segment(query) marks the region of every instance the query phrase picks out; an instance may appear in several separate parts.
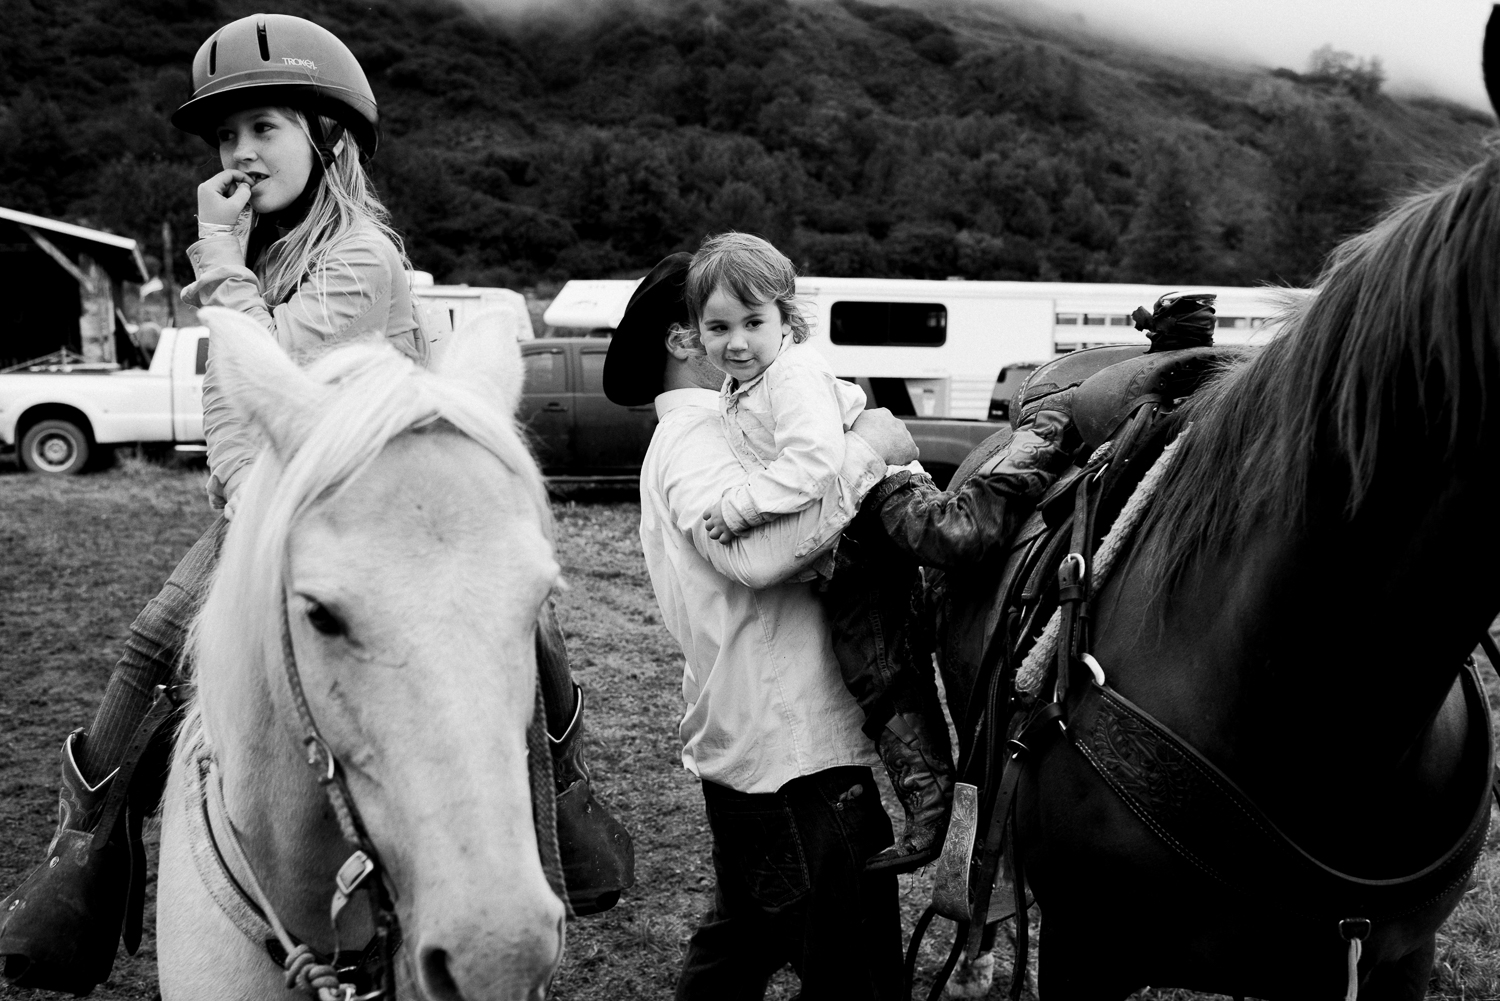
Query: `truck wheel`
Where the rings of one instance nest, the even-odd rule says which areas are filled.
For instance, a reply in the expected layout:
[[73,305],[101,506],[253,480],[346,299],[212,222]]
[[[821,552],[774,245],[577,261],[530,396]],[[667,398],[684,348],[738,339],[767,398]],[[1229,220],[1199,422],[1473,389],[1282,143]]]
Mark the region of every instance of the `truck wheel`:
[[88,463],[91,451],[88,436],[75,424],[62,420],[44,420],[32,426],[22,438],[19,454],[22,462],[30,471],[53,475],[73,475],[82,471]]

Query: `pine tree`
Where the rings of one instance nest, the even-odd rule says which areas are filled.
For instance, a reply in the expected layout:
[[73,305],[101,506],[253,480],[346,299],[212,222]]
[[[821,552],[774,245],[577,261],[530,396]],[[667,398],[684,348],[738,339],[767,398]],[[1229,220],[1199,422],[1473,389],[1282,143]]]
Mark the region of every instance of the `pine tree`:
[[1131,279],[1154,284],[1187,284],[1198,280],[1204,268],[1205,246],[1202,217],[1197,192],[1182,157],[1175,153],[1165,153],[1159,161],[1150,179],[1145,196],[1132,221],[1126,241],[1127,256],[1124,269]]

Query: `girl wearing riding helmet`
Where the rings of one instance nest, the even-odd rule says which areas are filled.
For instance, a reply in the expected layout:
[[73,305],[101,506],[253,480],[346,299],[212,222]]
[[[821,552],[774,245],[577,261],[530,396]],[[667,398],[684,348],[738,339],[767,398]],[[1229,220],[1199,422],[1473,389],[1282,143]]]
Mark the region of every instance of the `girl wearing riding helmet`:
[[[378,111],[373,93],[355,57],[335,35],[304,18],[272,14],[245,17],[220,28],[198,51],[193,68],[194,96],[171,117],[174,126],[201,136],[218,150],[222,170],[198,187],[199,240],[187,250],[197,279],[182,292],[189,305],[233,308],[256,319],[292,357],[302,359],[351,340],[381,338],[420,363],[428,354],[410,290],[410,264],[362,165],[378,146]],[[152,707],[159,686],[172,684],[190,622],[207,590],[240,485],[255,457],[257,445],[229,416],[210,359],[203,386],[212,504],[225,512],[203,535],[136,619],[91,728],[71,733],[63,745],[59,827],[43,864],[0,907],[0,950],[6,977],[19,986],[85,993],[109,975],[123,923],[129,952],[138,945],[144,869],[138,825],[159,799],[166,772],[165,740],[146,747],[167,706]],[[582,692],[573,684],[551,608],[543,608],[536,653],[554,753],[558,831],[569,895],[578,914],[605,909],[633,882],[629,836],[592,795],[581,753]]]

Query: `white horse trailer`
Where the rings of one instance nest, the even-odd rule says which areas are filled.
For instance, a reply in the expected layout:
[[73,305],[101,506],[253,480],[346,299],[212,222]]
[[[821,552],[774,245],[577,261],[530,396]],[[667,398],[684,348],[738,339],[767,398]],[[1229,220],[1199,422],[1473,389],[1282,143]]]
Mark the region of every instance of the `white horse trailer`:
[[[1068,351],[1105,344],[1147,343],[1128,317],[1137,306],[1151,307],[1160,296],[1174,292],[1206,292],[1218,295],[1216,344],[1262,343],[1275,333],[1281,292],[1265,288],[979,281],[942,281],[807,277],[798,280],[798,291],[814,333],[813,340],[841,377],[870,381],[873,404],[917,416],[986,420],[997,381],[1006,366],[1044,361]],[[590,280],[566,283],[543,317],[547,324],[560,327],[613,329],[638,282]]]

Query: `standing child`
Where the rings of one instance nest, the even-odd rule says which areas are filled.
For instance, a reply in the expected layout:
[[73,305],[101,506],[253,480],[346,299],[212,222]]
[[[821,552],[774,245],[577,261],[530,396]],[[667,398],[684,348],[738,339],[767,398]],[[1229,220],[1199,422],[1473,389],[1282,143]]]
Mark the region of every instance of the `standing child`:
[[[773,519],[817,506],[821,513],[815,532],[800,542],[795,555],[803,557],[833,545],[859,512],[854,493],[837,475],[844,459],[844,435],[866,404],[863,391],[836,378],[822,355],[805,343],[810,333],[795,301],[795,270],[791,262],[763,238],[732,232],[709,238],[694,257],[686,277],[685,296],[692,327],[673,330],[677,340],[698,339],[709,360],[727,375],[720,394],[724,436],[751,475],[747,483],[728,490],[704,516],[711,537],[723,543]],[[947,732],[929,669],[924,670],[913,640],[912,596],[918,580],[916,564],[889,546],[865,545],[846,535],[837,564],[832,550],[815,563],[834,637],[834,650],[846,686],[865,712],[864,732],[873,738],[906,815],[905,829],[894,845],[869,860],[867,871],[908,871],[930,862],[939,852],[950,809],[953,775]],[[849,559],[849,549],[879,557]]]

